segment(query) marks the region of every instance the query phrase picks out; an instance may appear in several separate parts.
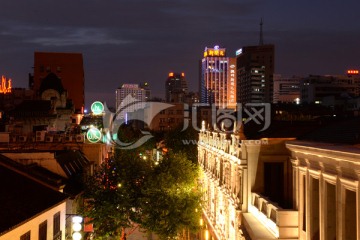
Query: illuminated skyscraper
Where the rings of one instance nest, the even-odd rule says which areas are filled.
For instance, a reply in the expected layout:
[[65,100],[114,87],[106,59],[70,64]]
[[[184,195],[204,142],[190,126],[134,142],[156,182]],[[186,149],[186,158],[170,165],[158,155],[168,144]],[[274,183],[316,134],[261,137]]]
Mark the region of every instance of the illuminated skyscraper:
[[199,83],[200,101],[203,103],[216,104],[220,108],[236,108],[236,59],[234,58],[226,57],[226,49],[218,46],[214,46],[214,48],[210,48],[206,47],[204,51],[204,56],[201,61],[200,70],[200,79]]
[[185,100],[185,95],[187,94],[188,90],[187,82],[185,78],[185,74],[184,73],[180,73],[182,74],[170,72],[172,73],[169,73],[168,77],[165,83],[165,88],[166,102],[184,102]]

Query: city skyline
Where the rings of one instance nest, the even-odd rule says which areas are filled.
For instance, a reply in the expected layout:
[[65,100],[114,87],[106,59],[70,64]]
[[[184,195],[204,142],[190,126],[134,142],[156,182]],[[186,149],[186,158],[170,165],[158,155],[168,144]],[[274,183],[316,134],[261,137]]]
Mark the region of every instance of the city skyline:
[[272,2],[260,1],[199,1],[193,2],[185,0],[172,3],[167,1],[128,1],[104,3],[97,1],[72,1],[66,0],[56,4],[40,0],[30,1],[17,0],[1,4],[3,11],[0,17],[0,42],[2,51],[0,53],[0,74],[12,79],[13,87],[28,87],[28,74],[33,73],[34,51],[82,53],[84,58],[86,108],[90,108],[90,103],[96,100],[104,101],[114,106],[115,100],[115,90],[124,83],[135,83],[148,82],[154,96],[165,97],[164,85],[168,72],[185,72],[189,85],[189,91],[198,91],[198,62],[202,57],[204,48],[216,45],[226,48],[229,57],[235,56],[235,51],[244,46],[258,45],[259,41],[260,19],[264,20],[263,30],[264,44],[275,44],[275,73],[287,75],[332,74],[344,74],[347,68],[360,68],[357,57],[360,53],[360,48],[357,43],[360,36],[360,23],[355,21],[360,3],[352,0],[346,3],[322,1],[315,2],[305,1],[298,3],[283,1]]

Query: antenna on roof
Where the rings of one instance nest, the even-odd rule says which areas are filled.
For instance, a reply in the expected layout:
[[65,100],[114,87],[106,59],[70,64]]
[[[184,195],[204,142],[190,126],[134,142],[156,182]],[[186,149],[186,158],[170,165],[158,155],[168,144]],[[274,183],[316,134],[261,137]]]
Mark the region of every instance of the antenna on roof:
[[260,46],[264,44],[263,41],[263,28],[262,30],[263,22],[263,18],[261,18],[260,25],[260,35],[259,44]]

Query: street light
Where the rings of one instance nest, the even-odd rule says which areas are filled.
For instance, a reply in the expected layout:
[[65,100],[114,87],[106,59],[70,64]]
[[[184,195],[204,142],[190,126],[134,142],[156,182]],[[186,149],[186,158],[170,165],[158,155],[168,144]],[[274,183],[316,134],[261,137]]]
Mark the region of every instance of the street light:
[[83,237],[82,236],[80,232],[82,228],[81,222],[82,224],[83,218],[80,216],[73,216],[72,219],[72,228],[73,232],[72,236],[73,240],[79,240]]

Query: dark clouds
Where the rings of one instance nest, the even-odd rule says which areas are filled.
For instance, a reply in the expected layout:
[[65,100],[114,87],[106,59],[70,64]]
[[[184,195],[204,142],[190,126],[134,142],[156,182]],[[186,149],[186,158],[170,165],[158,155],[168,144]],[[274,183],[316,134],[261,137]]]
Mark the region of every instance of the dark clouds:
[[357,0],[350,0],[343,2],[332,0],[301,1],[229,0],[180,0],[176,1],[168,0],[64,0],[60,1],[38,0],[1,1],[0,26],[0,73],[12,78],[15,86],[27,87],[27,74],[32,72],[33,58],[34,51],[72,52],[83,52],[85,68],[86,92],[86,106],[96,99],[113,103],[115,98],[115,88],[126,82],[150,82],[154,95],[164,96],[164,82],[169,71],[185,71],[191,88],[196,92],[198,84],[198,62],[205,46],[221,45],[228,49],[228,55],[234,55],[235,50],[246,45],[254,45],[258,43],[260,18],[264,17],[264,43],[274,43],[276,47],[276,72],[282,74],[342,74],[347,67],[359,67],[358,57],[360,53],[358,42],[360,35],[360,21],[356,21],[360,4]]

